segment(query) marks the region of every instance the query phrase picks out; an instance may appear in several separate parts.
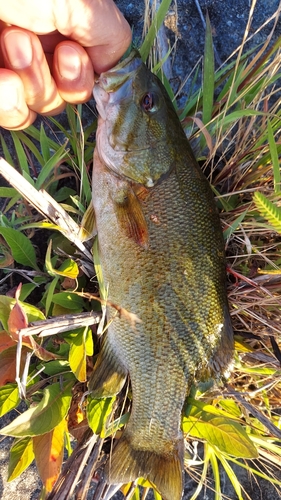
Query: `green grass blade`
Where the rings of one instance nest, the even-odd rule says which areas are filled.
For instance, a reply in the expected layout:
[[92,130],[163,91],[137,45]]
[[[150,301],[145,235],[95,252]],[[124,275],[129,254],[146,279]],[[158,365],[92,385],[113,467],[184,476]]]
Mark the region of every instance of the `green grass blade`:
[[268,120],[267,128],[269,145],[272,162],[273,169],[274,191],[275,193],[279,193],[281,189],[280,168],[277,146],[275,140],[272,126],[270,120]]
[[45,163],[50,159],[50,152],[49,141],[44,128],[43,123],[41,123],[40,132],[40,145],[42,153],[43,158]]
[[30,175],[29,168],[26,154],[21,142],[16,132],[10,131],[15,146],[16,152],[18,159],[20,168],[22,173],[24,172],[28,175],[24,177],[28,178],[30,177]]
[[202,118],[205,125],[211,120],[213,107],[214,89],[214,74],[215,70],[214,55],[212,35],[210,20],[207,13],[206,22],[206,29],[205,44],[203,66],[203,114]]
[[143,61],[147,61],[146,60],[153,46],[154,42],[156,36],[160,26],[163,22],[171,4],[171,0],[163,0],[154,18],[143,43],[139,50]]
[[211,449],[207,442],[204,445],[204,464],[203,469],[201,473],[200,480],[199,480],[195,491],[190,500],[196,500],[198,497],[206,481],[209,465],[210,461]]
[[4,157],[9,164],[13,166],[14,166],[14,163],[12,158],[8,147],[2,134],[0,134],[1,145],[3,150],[3,153]]
[[222,128],[224,130],[232,123],[233,123],[242,118],[244,118],[252,116],[268,116],[268,114],[264,112],[254,109],[239,109],[235,111],[224,116],[220,119],[219,118],[215,125],[216,129]]
[[39,190],[56,165],[62,161],[68,154],[68,150],[66,150],[66,143],[60,146],[54,154],[46,163],[42,169],[37,179],[36,184],[36,188]]
[[245,210],[241,215],[237,217],[227,229],[223,232],[224,238],[226,240],[233,234],[240,225],[242,222],[244,218],[247,213],[247,210]]
[[[45,164],[44,160],[37,147],[36,146],[30,139],[26,134],[28,133],[32,126],[31,126],[24,132],[19,131],[15,133],[22,143],[24,143],[27,147],[34,155],[41,167]],[[39,133],[38,129],[37,131],[37,135],[36,139],[40,140]]]
[[224,454],[219,453],[218,454],[216,449],[216,453],[228,477],[231,482],[236,494],[238,498],[238,500],[243,500],[242,492],[240,483],[235,473],[230,465],[223,455]]
[[215,500],[221,500],[221,485],[219,469],[218,462],[215,453],[214,449],[211,447],[210,461],[212,468],[214,478],[215,488]]
[[[23,132],[18,132],[18,134],[22,134],[24,137],[27,134],[34,139],[39,142],[40,142],[40,131],[32,125],[31,125]],[[57,141],[55,141],[48,137],[48,141],[49,147],[55,151],[56,151],[61,144],[56,136]],[[57,127],[57,128],[63,132],[66,130],[64,128],[61,124],[59,127],[59,122],[57,121],[52,117],[48,117],[48,122],[54,123]],[[39,163],[43,166],[45,162],[43,158],[40,154],[41,158],[41,163]],[[28,144],[26,143],[31,150],[30,146],[34,143],[29,139],[30,143]],[[37,154],[39,152],[36,147]],[[34,150],[32,152],[35,154]]]

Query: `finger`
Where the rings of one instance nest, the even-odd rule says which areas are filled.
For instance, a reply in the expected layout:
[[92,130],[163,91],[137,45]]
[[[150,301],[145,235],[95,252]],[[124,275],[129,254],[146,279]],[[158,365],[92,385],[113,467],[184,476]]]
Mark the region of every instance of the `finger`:
[[33,33],[21,28],[13,27],[9,27],[4,30],[1,36],[1,45],[6,68],[13,70],[21,78],[24,88],[26,102],[30,109],[41,114],[56,114],[64,110],[65,104],[58,91],[52,76],[41,45],[37,36]]
[[52,10],[54,2],[49,0],[38,2],[38,0],[10,0],[6,2],[2,1],[0,3],[0,19],[6,23],[12,25],[21,26],[19,27],[25,28],[38,34],[42,34],[49,33],[55,30],[54,23],[54,18]]
[[19,76],[11,70],[5,69],[0,69],[0,126],[7,129],[14,130],[24,129],[30,125],[36,119],[36,113],[28,108],[25,101],[24,86]]
[[88,101],[91,97],[94,84],[94,72],[92,63],[87,53],[80,45],[75,42],[67,41],[62,42],[56,47],[53,60],[53,75],[59,92],[61,96],[65,101],[76,104]]
[[52,0],[41,2],[37,0],[9,0],[8,2],[0,1],[0,17],[4,22],[22,27],[41,35],[53,32],[57,30],[67,38],[75,41],[88,48],[88,52],[96,72],[99,73],[115,65],[131,43],[131,28],[115,4],[113,0]]
[[56,7],[54,9],[55,25],[59,32],[67,37],[78,42],[85,47],[92,61],[95,72],[100,73],[114,66],[122,56],[130,45],[132,36],[131,30],[129,25],[115,4],[113,0],[55,0]]

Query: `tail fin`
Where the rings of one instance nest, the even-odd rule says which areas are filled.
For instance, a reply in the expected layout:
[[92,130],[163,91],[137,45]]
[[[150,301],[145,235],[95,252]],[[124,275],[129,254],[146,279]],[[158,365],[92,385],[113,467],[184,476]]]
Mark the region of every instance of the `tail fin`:
[[181,500],[183,489],[183,442],[179,441],[176,444],[172,452],[165,454],[158,454],[153,451],[138,449],[133,448],[130,443],[130,437],[126,435],[126,430],[113,451],[113,453],[106,470],[107,480],[109,484],[126,483],[133,481],[140,477],[147,479],[153,483],[165,500]]

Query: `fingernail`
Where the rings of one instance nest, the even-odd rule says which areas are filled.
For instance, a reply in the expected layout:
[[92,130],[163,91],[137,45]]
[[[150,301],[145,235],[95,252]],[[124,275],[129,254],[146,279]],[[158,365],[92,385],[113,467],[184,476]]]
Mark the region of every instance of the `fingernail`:
[[33,55],[32,46],[30,38],[28,34],[21,31],[17,31],[13,30],[12,32],[8,32],[4,37],[5,45],[5,49],[7,57],[12,68],[17,69],[23,69],[30,66],[32,62]]
[[80,54],[75,50],[77,49],[67,45],[63,45],[58,48],[57,59],[59,72],[61,77],[71,81],[76,79],[80,77],[81,71],[81,63]]

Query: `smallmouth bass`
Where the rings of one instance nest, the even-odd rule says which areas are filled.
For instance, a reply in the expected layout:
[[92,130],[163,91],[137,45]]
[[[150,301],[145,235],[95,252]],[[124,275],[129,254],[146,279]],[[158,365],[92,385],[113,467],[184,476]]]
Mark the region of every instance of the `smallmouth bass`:
[[[128,313],[113,319],[104,338],[101,351],[89,382],[89,390],[94,397],[108,397],[119,393],[129,374],[133,397],[130,419],[108,462],[106,473],[108,484],[127,483],[143,476],[153,483],[165,500],[180,500],[182,496],[184,443],[181,427],[181,414],[184,402],[193,382],[211,376],[217,378],[229,367],[233,352],[233,335],[227,303],[224,246],[219,218],[209,183],[198,166],[174,108],[161,82],[145,66],[137,52],[133,51],[128,58],[111,70],[101,74],[94,91],[99,117],[94,161],[92,190],[100,260],[105,284],[108,288],[108,299]],[[108,306],[108,320],[114,317],[115,311]]]

